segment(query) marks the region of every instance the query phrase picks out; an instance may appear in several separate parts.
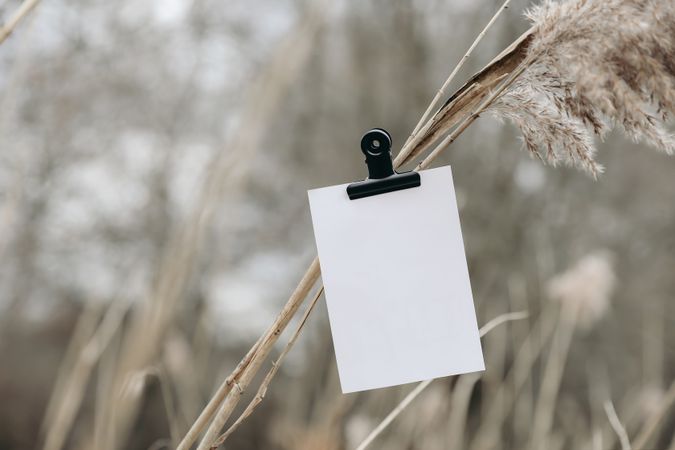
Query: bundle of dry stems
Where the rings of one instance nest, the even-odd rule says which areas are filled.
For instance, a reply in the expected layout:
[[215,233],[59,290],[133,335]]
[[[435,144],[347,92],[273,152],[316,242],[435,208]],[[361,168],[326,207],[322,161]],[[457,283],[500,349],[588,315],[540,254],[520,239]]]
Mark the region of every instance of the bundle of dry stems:
[[[535,156],[554,165],[561,161],[585,169],[595,177],[602,169],[596,161],[593,134],[602,139],[612,126],[617,126],[634,140],[642,140],[668,153],[675,149],[675,139],[665,129],[663,122],[675,109],[675,6],[672,2],[629,0],[583,0],[556,2],[548,0],[526,12],[532,28],[462,87],[425,123],[424,117],[397,157],[397,167],[413,159],[435,144],[433,151],[417,165],[417,169],[428,167],[432,160],[485,111],[512,121],[521,131],[526,148]],[[315,259],[279,317],[230,376],[179,447],[187,450],[207,419],[214,417],[198,449],[222,444],[233,428],[215,442],[215,437],[230,416],[240,396],[269,353],[278,336],[309,292],[319,273],[318,260]],[[266,389],[265,383],[251,406],[259,404]],[[544,437],[534,435],[533,441],[536,445]],[[250,408],[241,417],[250,414]],[[507,6],[507,1],[497,14]]]
[[[533,26],[484,68],[458,89],[432,114],[457,73],[496,18],[510,3],[505,1],[444,84],[395,159],[396,168],[426,155],[415,169],[424,169],[483,113],[511,121],[520,130],[526,149],[539,159],[554,165],[561,162],[583,168],[595,177],[603,170],[595,158],[594,137],[602,138],[616,126],[632,139],[643,141],[670,154],[675,148],[675,139],[667,132],[663,122],[675,111],[675,2],[654,0],[572,0],[556,2],[548,0],[526,12]],[[138,409],[138,397],[129,391],[133,376],[152,367],[168,325],[174,320],[178,303],[203,240],[215,200],[224,187],[222,181],[246,170],[242,157],[259,143],[264,121],[278,109],[280,98],[307,58],[310,43],[323,21],[322,4],[313,9],[287,39],[266,75],[259,80],[256,91],[264,93],[253,99],[240,131],[231,141],[233,157],[226,161],[216,160],[196,212],[167,251],[167,263],[148,304],[132,311],[134,319],[125,336],[109,398],[110,412],[104,416],[110,423],[100,448],[122,447]],[[222,384],[178,445],[179,450],[188,450],[200,438],[199,450],[217,447],[247,418],[261,401],[282,360],[296,340],[324,288],[315,286],[320,275],[319,262],[315,257],[280,313]],[[549,443],[552,409],[560,382],[560,358],[553,358],[546,367],[530,443],[533,450]],[[111,309],[74,364],[78,385],[85,385],[103,349],[119,328],[127,307]],[[257,395],[225,434],[218,438],[238,403],[268,359],[277,340],[309,295],[312,299],[285,348],[260,385]],[[71,385],[63,396],[54,400],[47,423],[47,449],[62,448],[82,398],[68,394],[76,387]],[[578,310],[553,327],[549,316],[541,316],[538,331],[548,334],[559,354],[566,354],[578,317]],[[517,390],[542,347],[535,352],[519,352],[510,375]],[[365,448],[429,383],[421,384],[358,448]],[[488,415],[502,419],[516,394],[501,388]],[[490,448],[499,437],[499,426],[487,425],[473,447]],[[662,415],[658,416],[638,434],[635,449],[646,445]],[[476,380],[475,376],[458,385],[458,401],[466,403]],[[566,297],[565,280],[560,280],[551,287],[553,297]],[[549,341],[537,339],[527,342],[528,349]],[[606,298],[611,290],[611,276],[606,276],[607,292],[599,295]],[[462,417],[456,417],[454,431],[461,430]],[[625,445],[620,423],[614,428]],[[606,406],[610,419],[613,406]]]

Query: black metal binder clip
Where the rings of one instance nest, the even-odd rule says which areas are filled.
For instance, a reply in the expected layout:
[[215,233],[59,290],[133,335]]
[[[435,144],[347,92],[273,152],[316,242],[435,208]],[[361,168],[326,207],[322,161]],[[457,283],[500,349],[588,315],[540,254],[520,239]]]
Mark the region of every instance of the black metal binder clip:
[[361,149],[365,156],[369,174],[366,180],[350,184],[346,189],[350,200],[421,186],[421,181],[419,173],[411,172],[398,173],[394,170],[391,155],[392,139],[388,132],[379,128],[374,128],[366,133],[361,140]]

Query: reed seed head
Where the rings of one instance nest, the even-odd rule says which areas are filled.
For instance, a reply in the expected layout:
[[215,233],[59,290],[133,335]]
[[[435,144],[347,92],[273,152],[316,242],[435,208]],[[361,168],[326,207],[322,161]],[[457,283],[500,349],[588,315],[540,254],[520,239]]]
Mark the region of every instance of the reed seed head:
[[667,131],[664,122],[675,113],[675,2],[655,0],[576,0],[560,1],[546,0],[526,13],[534,28],[526,59],[528,67],[491,108],[494,115],[512,121],[521,131],[525,146],[536,157],[553,165],[561,162],[582,168],[595,176],[603,170],[595,159],[594,134],[602,139],[610,128],[617,127],[633,140],[646,143],[670,154],[675,150],[675,138]]
[[609,308],[611,295],[615,285],[616,279],[609,254],[605,251],[597,251],[584,257],[568,270],[550,280],[547,287],[548,293],[550,298],[560,303],[564,313],[571,317],[584,329],[589,329],[606,314]]

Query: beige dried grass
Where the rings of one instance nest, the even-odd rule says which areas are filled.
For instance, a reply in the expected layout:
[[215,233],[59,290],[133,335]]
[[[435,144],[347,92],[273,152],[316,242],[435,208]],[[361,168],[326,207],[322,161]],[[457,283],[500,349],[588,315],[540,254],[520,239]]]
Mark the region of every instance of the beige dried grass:
[[[85,392],[92,374],[102,354],[121,327],[125,315],[130,305],[129,301],[118,300],[113,302],[108,308],[99,325],[92,330],[86,342],[82,343],[80,351],[71,358],[65,358],[62,373],[54,390],[52,404],[46,414],[45,450],[59,450],[64,447],[69,433],[73,425],[84,398]],[[77,340],[77,333],[73,340]]]
[[[270,352],[274,344],[308,294],[311,288],[319,276],[319,268],[318,259],[315,259],[305,273],[301,281],[277,318],[262,337],[262,343],[250,351],[214,396],[178,446],[178,450],[188,450],[207,422],[211,422],[197,449],[204,450],[213,447],[219,433],[231,415],[245,389],[260,369],[263,362]],[[495,77],[491,77],[491,69],[483,72],[489,80],[500,80],[507,74],[500,74]],[[510,64],[502,64],[499,59],[492,66],[494,71],[502,70]],[[428,156],[425,161],[429,163],[437,156],[438,152]],[[403,158],[399,158],[393,163],[397,168],[403,163]],[[459,117],[467,110],[463,109],[453,112]],[[504,58],[513,55],[508,52],[504,52]],[[212,411],[220,404],[218,412]],[[474,104],[470,103],[463,106],[467,108]],[[471,122],[479,115],[475,114]],[[490,103],[483,103],[484,108]],[[497,96],[493,94],[492,101]],[[234,391],[231,386],[237,387]],[[415,139],[414,134],[411,139]],[[475,97],[481,99],[484,97]]]
[[533,36],[528,48],[528,55],[535,61],[490,109],[497,117],[509,119],[520,129],[526,148],[535,156],[554,165],[562,162],[582,168],[596,176],[603,168],[596,162],[593,135],[603,138],[609,129],[617,125],[632,140],[644,142],[670,154],[675,150],[675,139],[667,132],[664,121],[675,112],[675,3],[669,1],[635,0],[590,0],[558,1],[545,0],[542,4],[529,10],[527,16],[533,24]]
[[675,403],[675,381],[673,381],[662,399],[656,410],[648,417],[634,440],[634,444],[633,448],[637,450],[648,450],[648,446],[659,428],[665,420],[670,410]]
[[[409,393],[405,397],[368,435],[357,447],[356,450],[364,450],[414,401],[434,380],[434,379],[421,382]],[[483,337],[502,324],[512,321],[526,319],[529,314],[525,311],[520,312],[506,313],[491,320],[480,329],[480,336]],[[460,404],[464,407],[468,407],[470,389],[480,377],[479,374],[473,373],[465,376],[465,380],[456,389],[460,392],[454,403]],[[451,427],[457,428],[458,424],[465,416],[466,411],[456,411],[451,418]],[[455,435],[455,439],[461,440],[461,437]],[[459,445],[459,441],[455,441],[455,445]]]
[[560,304],[560,312],[547,359],[535,408],[530,441],[530,450],[548,447],[560,387],[573,337],[577,328],[581,324],[587,328],[596,323],[606,312],[613,289],[615,276],[606,251],[597,251],[587,255],[566,271],[550,280],[548,284],[549,297]]
[[2,44],[13,32],[20,22],[24,20],[27,15],[36,7],[40,0],[24,0],[19,7],[9,19],[5,24],[0,27],[0,44]]
[[[415,169],[424,169],[484,112],[489,111],[498,117],[510,119],[521,129],[527,148],[541,159],[555,164],[561,161],[583,168],[596,176],[602,169],[595,160],[592,133],[603,136],[612,124],[619,124],[632,139],[645,141],[670,153],[675,145],[661,123],[674,108],[670,89],[674,72],[668,62],[674,53],[669,38],[672,33],[673,6],[647,2],[637,9],[635,2],[579,0],[560,3],[548,1],[527,13],[534,25],[484,69],[475,75],[461,88],[422,126],[418,125],[395,161],[395,166],[400,167],[436,144],[434,149]],[[318,278],[318,264],[315,260],[279,317],[264,335],[265,346],[254,349],[242,371],[233,373],[237,391],[229,391],[199,448],[207,449],[231,414],[245,388],[259,369],[274,343],[311,288],[306,281]],[[628,26],[614,40],[611,33],[617,23],[631,18],[634,24],[643,22],[646,18],[655,19],[650,26]],[[655,56],[641,59],[640,52],[625,52],[625,45],[636,40],[643,42]],[[635,69],[649,66],[651,77],[629,76]],[[594,47],[595,53],[584,52],[584,48],[601,38],[602,42]],[[589,61],[593,58],[593,70],[581,70]],[[658,109],[659,116],[648,113],[650,105]],[[187,450],[191,442],[188,438],[179,447]]]
[[609,421],[612,428],[615,432],[618,438],[621,445],[621,450],[631,450],[631,447],[628,435],[616,412],[615,408],[613,404],[610,400],[607,400],[603,406]]

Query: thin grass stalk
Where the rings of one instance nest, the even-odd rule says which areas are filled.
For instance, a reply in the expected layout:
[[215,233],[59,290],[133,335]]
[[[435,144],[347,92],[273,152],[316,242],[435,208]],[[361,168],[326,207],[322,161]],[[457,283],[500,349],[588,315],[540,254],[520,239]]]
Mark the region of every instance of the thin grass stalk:
[[[195,348],[181,331],[175,330],[166,342],[162,350],[162,354],[159,365],[165,368],[167,383],[175,389],[176,411],[179,424],[179,435],[171,447],[175,449],[195,418],[201,413],[202,401],[201,388],[202,384],[201,375],[205,372],[204,365],[197,361],[195,353],[187,351]],[[198,328],[202,327],[201,320],[197,319],[194,335],[199,333]],[[178,359],[172,356],[179,355]]]
[[81,352],[96,331],[97,326],[101,318],[102,312],[100,308],[96,307],[87,307],[80,314],[70,338],[64,354],[52,389],[50,398],[47,404],[41,426],[41,433],[46,435],[51,427],[57,414],[57,410],[61,407],[71,374]]
[[[479,373],[474,373],[465,375],[459,377],[452,396],[450,416],[448,420],[448,430],[447,435],[449,439],[447,446],[447,450],[460,450],[466,448],[465,435],[466,422],[469,410],[469,406],[474,387],[483,374]],[[509,320],[505,319],[494,325],[494,327]],[[484,332],[486,334],[493,329],[491,327]]]
[[[16,117],[20,109],[17,105],[23,91],[23,84],[29,78],[27,74],[31,63],[29,48],[34,34],[35,20],[27,24],[27,28],[15,48],[15,58],[10,68],[6,72],[2,99],[0,105],[0,136],[2,136],[2,143],[4,146],[16,128]],[[3,204],[0,208],[0,259],[4,260],[12,239],[12,234],[11,230],[15,223],[25,200],[26,186],[26,166],[21,164],[13,170],[12,180],[5,191]],[[20,296],[12,300],[7,310],[10,314],[5,314],[0,322],[12,320],[18,309],[22,297]]]
[[422,170],[428,167],[437,156],[450,145],[489,107],[494,103],[505,90],[513,84],[513,83],[527,68],[533,62],[534,58],[528,58],[500,84],[498,88],[495,90],[447,136],[434,148],[434,150],[417,165],[416,170]]
[[608,399],[603,406],[604,409],[610,424],[612,428],[615,432],[619,440],[622,450],[631,450],[631,446],[628,435],[625,428],[618,417],[615,409],[613,403]]
[[118,333],[113,338],[106,349],[101,356],[99,361],[95,386],[95,394],[92,432],[84,441],[82,445],[85,449],[93,448],[97,450],[111,450],[115,441],[115,436],[111,429],[106,425],[112,416],[112,411],[107,401],[110,389],[114,382],[114,378],[118,361],[118,354],[121,347],[122,333]]
[[60,450],[64,445],[68,435],[73,425],[82,402],[93,371],[100,357],[121,326],[124,317],[129,307],[129,301],[113,302],[106,312],[99,326],[86,344],[79,353],[68,375],[65,379],[61,394],[54,407],[54,416],[47,430],[44,448],[46,450]]
[[[487,66],[472,78],[472,80],[488,80],[501,79],[505,74],[498,75],[510,67],[516,67],[524,58],[531,31],[528,31],[498,56]],[[179,446],[179,450],[187,450],[199,434],[205,420],[199,420],[194,425]],[[224,401],[230,405],[223,404],[217,416],[229,415],[238,401],[233,398],[231,390]],[[285,305],[284,310],[295,311],[304,298],[298,299],[294,292]],[[279,329],[277,325],[283,325],[291,319],[281,314],[264,335]],[[466,104],[458,109],[451,111],[449,120],[455,120],[454,117],[460,116],[466,112]],[[486,95],[486,91],[477,90],[475,94],[470,95],[474,100],[469,100],[468,105],[472,104],[478,99]],[[305,274],[303,280],[309,276],[318,276],[318,264],[315,272],[310,265]],[[260,367],[258,363],[250,376],[246,373],[250,369],[249,365],[241,378],[251,378]],[[459,93],[466,93],[469,89],[466,85],[450,98],[456,98],[460,97]],[[397,158],[394,164],[396,169],[405,162],[402,158]],[[216,417],[217,421],[224,424],[228,418]],[[261,352],[262,359],[267,356],[268,348]],[[256,352],[254,359],[258,358],[260,352]],[[302,281],[296,288],[296,292],[301,287]],[[208,419],[208,414],[202,414],[203,418]],[[213,424],[211,428],[217,426],[216,419]],[[429,163],[436,155],[428,159]],[[242,386],[240,382],[238,385],[241,390]],[[213,437],[220,431],[214,432]],[[205,438],[200,445],[204,444]]]
[[427,124],[431,112],[437,104],[440,99],[444,96],[448,87],[464,64],[478,44],[482,40],[486,33],[493,25],[502,12],[507,8],[511,0],[506,0],[493,16],[476,38],[465,54],[462,57],[438,91],[415,127],[413,131],[405,143],[401,152],[403,154],[414,146],[414,140],[423,125]]
[[534,420],[529,448],[533,450],[544,448],[548,445],[546,441],[551,429],[561,381],[566,363],[576,324],[576,313],[568,314],[563,308],[553,339],[552,348],[547,361],[535,409]]
[[429,148],[477,106],[490,92],[493,87],[504,77],[513,71],[525,60],[529,46],[532,40],[533,28],[523,34],[480,71],[470,78],[461,88],[456,91],[432,117],[417,135],[416,143],[404,151],[399,152],[394,161],[394,166],[398,167],[411,161]]
[[531,329],[520,348],[512,367],[494,398],[491,408],[484,417],[478,430],[475,434],[476,438],[470,447],[475,450],[485,450],[495,448],[498,444],[502,427],[504,420],[529,377],[532,367],[539,357],[552,335],[555,325],[552,308],[548,308],[538,319]]
[[[533,404],[531,393],[531,380],[528,380],[530,384],[526,382],[519,400],[513,413],[512,432],[514,442],[521,441],[523,436],[529,433],[530,418],[532,414]],[[528,296],[526,283],[525,279],[517,275],[511,275],[508,279],[507,286],[509,305],[509,309],[514,310],[520,309],[528,305]],[[515,352],[520,348],[522,343],[526,340],[531,330],[532,326],[531,321],[516,323],[511,327],[508,340],[510,347]],[[502,379],[502,384],[509,370],[508,368]]]
[[317,291],[302,317],[290,339],[278,357],[276,361],[272,362],[272,367],[266,375],[257,392],[254,398],[249,404],[239,417],[230,427],[230,428],[217,439],[212,446],[212,449],[218,447],[223,444],[228,437],[238,428],[240,424],[252,414],[256,408],[263,400],[266,394],[269,385],[272,379],[276,374],[286,356],[295,343],[315,306],[324,291],[323,285]]
[[[206,450],[213,443],[236,406],[239,398],[259,369],[263,359],[267,356],[278,335],[284,328],[301,303],[304,301],[304,297],[298,298],[294,293],[284,307],[284,311],[290,311],[292,315],[288,316],[282,313],[267,331],[265,341],[269,343],[255,352],[251,365],[247,366],[236,383],[237,390],[228,392],[224,401],[216,414],[197,450]],[[505,52],[484,69],[476,77],[491,77],[493,71],[498,72],[506,67],[510,67],[513,63],[513,59],[523,55],[522,49],[527,43],[525,34]],[[184,438],[177,450],[188,450],[200,431],[193,432],[196,426],[201,427],[203,420],[193,426],[189,434],[191,439]],[[319,277],[318,258],[315,269],[309,268],[303,276],[303,280],[309,277]],[[425,160],[428,164],[439,154],[440,150]],[[455,138],[469,126],[468,122],[460,132],[456,133]],[[397,168],[402,164],[402,160],[394,164]],[[296,289],[297,293],[304,281],[301,282]],[[509,60],[506,64],[504,59],[507,55]],[[456,114],[465,112],[461,109]],[[515,51],[515,47],[519,47],[519,51]],[[500,75],[499,80],[506,75]],[[497,99],[498,93],[493,95]],[[477,99],[482,95],[479,93]],[[471,122],[477,118],[476,115]],[[266,338],[273,335],[271,339]]]
[[10,18],[0,29],[0,45],[9,37],[9,35],[13,32],[17,26],[27,15],[30,12],[36,7],[40,0],[24,0],[20,6]]
[[170,442],[172,449],[178,444],[181,435],[177,418],[177,414],[176,403],[171,388],[171,384],[166,372],[166,368],[160,364],[152,370],[150,371],[149,375],[154,375],[159,383],[162,399],[165,409],[166,416],[169,427],[169,432],[171,437]]
[[529,311],[521,311],[517,312],[506,313],[501,315],[494,318],[480,328],[480,336],[482,337],[486,335],[490,332],[495,328],[505,323],[525,319],[529,317]]
[[[618,437],[610,422],[605,405],[609,401],[611,401],[611,390],[608,382],[609,378],[607,368],[603,362],[597,361],[590,361],[586,368],[587,390],[588,397],[587,402],[590,406],[590,411],[589,424],[590,434],[583,439],[585,442],[579,444],[579,447],[590,448],[594,450],[599,447],[600,449],[607,448],[613,448]],[[624,418],[623,423],[628,424],[627,418],[624,413]]]
[[672,438],[668,447],[668,450],[675,450],[675,432]]
[[241,373],[248,365],[259,347],[265,336],[266,335],[262,335],[235,368],[233,372],[221,383],[216,392],[210,399],[206,406],[192,425],[177,447],[177,450],[186,450],[191,446],[206,427],[215,414],[225,398],[232,388],[234,383]]
[[234,381],[234,389],[229,391],[199,445],[197,450],[205,450],[211,447],[236,406],[239,400],[269,354],[278,338],[290,321],[318,279],[320,274],[318,258],[315,258],[296,289],[278,317],[265,334],[259,347],[251,359],[250,363]]
[[[420,383],[387,415],[383,421],[379,423],[375,429],[357,446],[356,450],[365,450],[393,421],[396,417],[410,405],[412,401],[428,387],[435,379],[431,379]],[[497,317],[488,322],[485,326],[481,327],[479,332],[481,338],[491,331],[497,326],[504,323],[516,320],[521,320],[527,317],[528,313],[524,311],[520,312],[508,313]]]
[[[229,429],[214,442],[211,449],[216,448],[224,443],[227,438],[238,428],[241,423],[251,415],[254,410],[263,400],[271,380],[276,373],[286,355],[297,339],[309,316],[323,291],[323,285],[318,290],[302,318],[297,328],[282,352],[276,361],[272,363],[272,367],[266,376],[255,397],[249,404],[246,409]],[[480,329],[480,336],[482,337],[497,327],[507,322],[524,319],[528,317],[528,313],[525,311],[502,314],[490,321]],[[455,423],[462,423],[461,416],[455,418]],[[475,379],[468,377],[472,379],[471,386],[480,378],[476,375]],[[461,403],[462,397],[455,400]],[[420,391],[426,388],[427,384]],[[405,409],[405,405],[401,410]]]
[[634,440],[634,450],[646,450],[649,443],[660,426],[668,413],[668,412],[675,402],[675,380],[670,386],[664,397],[662,402],[657,411],[654,412],[647,420]]
[[408,407],[410,403],[430,385],[435,380],[431,379],[432,380],[426,380],[418,384],[377,426],[357,447],[356,450],[364,450],[387,428],[400,413]]
[[[117,429],[116,434],[123,439],[127,435],[136,413],[138,401],[130,395],[121,395],[126,378],[151,364],[166,329],[172,322],[176,307],[182,295],[197,257],[202,247],[205,234],[213,216],[216,201],[227,186],[241,182],[247,173],[252,158],[265,129],[263,125],[270,120],[278,109],[281,100],[310,54],[312,38],[320,26],[324,12],[319,3],[301,24],[283,42],[268,69],[259,79],[250,101],[244,111],[241,127],[229,143],[230,155],[223,152],[217,155],[194,212],[184,229],[170,246],[157,285],[148,305],[138,314],[126,341],[115,382],[110,397],[110,402],[115,404],[115,417],[110,425]],[[182,441],[194,441],[200,432],[190,433]],[[190,429],[204,425],[198,420]]]

